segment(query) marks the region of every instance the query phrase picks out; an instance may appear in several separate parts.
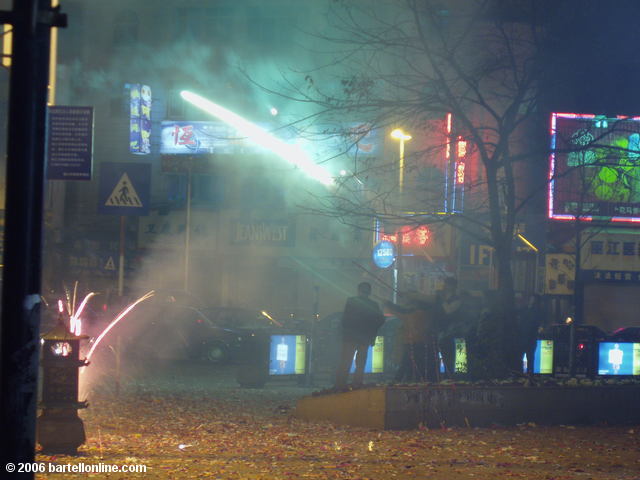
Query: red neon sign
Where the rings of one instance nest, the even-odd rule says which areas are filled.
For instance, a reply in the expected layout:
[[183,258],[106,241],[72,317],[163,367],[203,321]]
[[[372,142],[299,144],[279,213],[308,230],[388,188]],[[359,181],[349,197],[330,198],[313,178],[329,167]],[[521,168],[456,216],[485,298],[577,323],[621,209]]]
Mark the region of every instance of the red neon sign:
[[459,158],[463,158],[466,156],[467,150],[467,142],[460,136],[458,137],[457,146],[457,157]]
[[464,184],[465,168],[465,163],[463,162],[457,162],[456,165],[456,173],[455,175],[456,183],[460,184]]
[[433,234],[430,228],[426,225],[413,226],[405,225],[393,234],[387,234],[381,231],[380,239],[389,241],[397,245],[398,236],[402,235],[402,243],[403,247],[410,247],[421,248],[428,247],[431,243],[433,238]]

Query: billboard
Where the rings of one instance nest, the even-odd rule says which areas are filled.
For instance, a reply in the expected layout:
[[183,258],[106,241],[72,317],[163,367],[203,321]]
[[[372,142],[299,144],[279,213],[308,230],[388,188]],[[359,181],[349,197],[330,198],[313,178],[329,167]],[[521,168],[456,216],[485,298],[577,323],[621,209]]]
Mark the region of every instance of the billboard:
[[533,372],[536,374],[553,374],[553,356],[554,344],[553,340],[538,339],[536,342],[536,347],[534,355],[534,365]]
[[[267,150],[238,132],[233,127],[222,122],[214,121],[162,121],[161,126],[161,154],[166,155],[231,154],[252,154],[263,153]],[[269,131],[268,126],[260,125],[265,131]]]
[[[606,229],[602,228],[588,228],[581,231],[580,237],[581,259],[580,273],[587,271],[602,272],[602,273],[615,271],[619,272],[632,273],[640,272],[640,234],[636,230],[615,228]],[[630,276],[622,279],[615,276],[609,278],[605,277],[601,280],[631,280]]]
[[270,343],[269,375],[285,375],[304,374],[306,370],[306,335],[272,335]]
[[551,117],[551,145],[548,198],[548,218],[559,220],[573,220],[577,217],[581,220],[609,220],[613,222],[640,222],[640,117],[608,117],[589,114],[553,113]]
[[600,342],[598,350],[598,375],[640,375],[640,343],[620,342]]
[[452,245],[452,227],[448,224],[435,222],[433,223],[421,223],[409,224],[412,220],[410,215],[408,215],[407,224],[398,226],[396,225],[385,225],[382,221],[376,220],[374,226],[374,241],[378,242],[383,241],[387,241],[397,247],[399,238],[402,238],[402,256],[413,255],[425,256],[428,258],[447,258],[451,255]]

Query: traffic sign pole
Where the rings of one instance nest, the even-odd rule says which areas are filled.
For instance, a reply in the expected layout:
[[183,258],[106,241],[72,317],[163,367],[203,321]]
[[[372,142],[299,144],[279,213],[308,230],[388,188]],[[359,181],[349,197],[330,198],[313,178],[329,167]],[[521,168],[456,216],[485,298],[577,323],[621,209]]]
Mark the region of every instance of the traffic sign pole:
[[191,219],[191,200],[192,178],[192,170],[190,165],[187,175],[187,194],[186,217],[185,240],[184,265],[184,288],[185,292],[189,292],[189,283],[190,241]]
[[120,216],[120,235],[119,254],[118,277],[118,296],[121,297],[123,296],[124,286],[124,265],[125,243],[125,216]]

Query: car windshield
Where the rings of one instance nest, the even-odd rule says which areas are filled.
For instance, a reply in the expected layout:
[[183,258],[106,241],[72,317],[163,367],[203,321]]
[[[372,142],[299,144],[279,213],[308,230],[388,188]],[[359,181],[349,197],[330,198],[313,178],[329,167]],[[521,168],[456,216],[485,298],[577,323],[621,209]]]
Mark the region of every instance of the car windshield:
[[211,307],[202,309],[203,314],[210,318],[216,325],[229,328],[252,329],[260,329],[278,326],[277,321],[269,318],[268,316],[258,311],[246,309],[220,308]]

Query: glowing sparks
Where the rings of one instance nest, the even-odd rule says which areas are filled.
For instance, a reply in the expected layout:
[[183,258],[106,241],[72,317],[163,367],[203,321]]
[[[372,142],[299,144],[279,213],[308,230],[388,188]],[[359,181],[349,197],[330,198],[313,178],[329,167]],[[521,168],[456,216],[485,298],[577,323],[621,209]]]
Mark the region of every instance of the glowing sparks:
[[280,139],[235,113],[207,99],[189,91],[181,91],[182,98],[202,110],[232,126],[242,135],[264,148],[273,152],[291,164],[297,167],[308,176],[327,186],[335,185],[333,177],[323,166],[316,164],[304,150],[297,146],[288,144]]
[[71,351],[70,344],[67,342],[57,342],[51,347],[52,349],[53,354],[57,356],[67,356],[69,355]]
[[140,303],[146,300],[154,295],[155,291],[150,291],[125,308],[102,332],[97,338],[93,344],[87,355],[86,360],[90,359],[93,353],[104,337],[110,330],[136,306]]
[[82,331],[82,321],[80,316],[82,313],[89,299],[97,294],[95,292],[91,292],[85,296],[79,307],[70,318],[70,331],[76,335],[81,335]]
[[263,310],[263,311],[260,312],[261,314],[273,323],[280,327],[283,327],[283,324],[279,322],[270,316],[267,312]]

